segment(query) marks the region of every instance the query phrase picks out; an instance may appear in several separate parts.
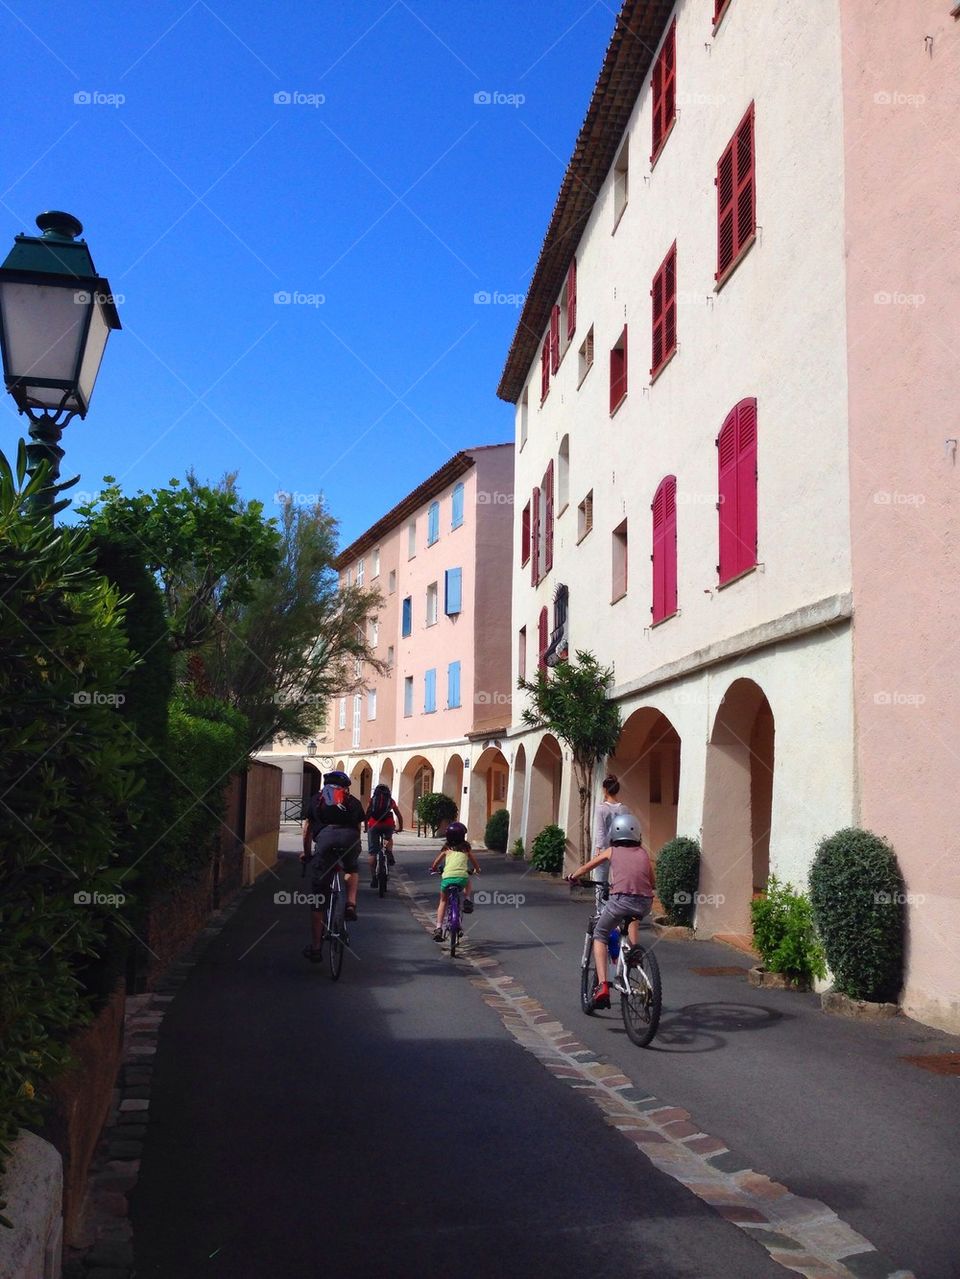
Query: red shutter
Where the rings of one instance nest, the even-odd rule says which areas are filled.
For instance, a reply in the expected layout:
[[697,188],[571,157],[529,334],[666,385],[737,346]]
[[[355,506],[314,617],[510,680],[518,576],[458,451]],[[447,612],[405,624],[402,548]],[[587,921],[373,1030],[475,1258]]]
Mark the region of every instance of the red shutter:
[[576,312],[577,262],[575,256],[571,262],[568,272],[567,283],[567,340],[571,340],[576,328]]
[[544,516],[545,525],[544,534],[544,574],[550,571],[553,565],[554,501],[554,462],[551,460],[544,477],[543,486],[545,511]]
[[551,369],[554,374],[558,371],[560,359],[560,305],[555,305],[551,311],[550,328],[550,357]]
[[661,265],[655,275],[651,292],[652,300],[652,353],[651,376],[655,375],[663,363],[664,355],[663,330],[664,298],[664,270]]
[[676,54],[675,45],[676,23],[675,21],[668,32],[655,64],[652,81],[653,127],[651,163],[655,162],[675,116],[676,96]]
[[757,412],[755,399],[746,399],[737,406],[737,521],[738,571],[742,572],[757,563]]
[[652,620],[654,625],[665,617],[664,596],[664,486],[662,482],[656,492],[652,506],[653,515],[652,564]]
[[678,568],[677,551],[676,478],[670,475],[665,482],[664,503],[664,600],[665,616],[670,616],[676,613],[678,600],[677,583]]
[[625,325],[622,332],[622,395],[626,396],[628,389],[628,348],[627,325]]
[[663,64],[662,57],[658,57],[655,62],[653,70],[651,87],[652,109],[652,146],[651,163],[655,159],[659,149],[662,135],[661,110],[663,91]]
[[674,352],[676,345],[676,245],[675,242],[667,257],[664,267],[664,293],[663,297],[664,305],[663,317],[664,355],[665,360]]
[[719,162],[716,182],[718,195],[718,262],[717,279],[721,278],[748,244],[756,229],[756,197],[754,119],[754,104],[751,105]]
[[539,552],[540,530],[540,489],[535,487],[532,494],[531,508],[531,584],[535,586],[539,583]]
[[737,412],[735,408],[728,416],[717,439],[718,457],[719,564],[717,568],[721,584],[737,575],[739,562],[737,547],[738,518],[737,509]]
[[550,368],[549,364],[550,356],[550,350],[549,339],[545,338],[541,351],[541,403],[546,397],[549,389],[550,377]]
[[734,161],[734,147],[732,142],[725,151],[718,165],[718,175],[716,180],[718,199],[718,265],[715,278],[719,279],[733,262],[735,255]]
[[548,633],[548,617],[546,607],[543,607],[539,615],[538,632],[538,667],[540,671],[546,671],[545,655],[549,644]]
[[531,527],[530,521],[531,515],[531,509],[529,501],[524,507],[522,511],[521,532],[521,566],[525,565],[530,555]]
[[737,132],[736,139],[736,254],[741,252],[755,231],[755,160],[754,137],[754,108],[752,103]]

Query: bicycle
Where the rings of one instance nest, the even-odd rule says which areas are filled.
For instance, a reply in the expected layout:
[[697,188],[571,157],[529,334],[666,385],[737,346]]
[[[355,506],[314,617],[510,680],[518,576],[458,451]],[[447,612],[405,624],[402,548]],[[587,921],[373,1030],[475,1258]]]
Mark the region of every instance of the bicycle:
[[[322,962],[323,944],[329,942],[328,953],[328,961],[331,980],[338,981],[341,974],[345,947],[349,947],[349,933],[346,925],[345,914],[347,902],[345,888],[341,877],[343,872],[339,859],[328,872],[329,882],[325,896],[324,929],[320,944],[317,962]],[[306,863],[304,863],[302,875],[306,874]]]
[[[610,941],[611,962],[616,966],[610,982],[621,998],[621,1013],[627,1035],[637,1047],[646,1047],[654,1039],[660,1019],[662,1002],[662,990],[659,966],[654,954],[640,945],[630,946],[626,934],[630,922],[638,916],[623,921],[622,927],[611,932]],[[581,962],[581,1010],[587,1015],[594,1014],[593,993],[598,981],[595,965],[593,932],[609,893],[609,884],[605,881],[591,879],[579,881],[592,884],[595,889],[595,912],[588,922]]]
[[375,858],[376,859],[373,877],[377,888],[379,897],[383,898],[386,894],[389,872],[389,833],[386,829],[373,832],[377,837]]
[[[463,890],[459,885],[453,884],[447,888],[447,898],[442,925],[444,945],[449,941],[450,954],[452,958],[456,957],[457,946],[463,935],[461,924],[462,918],[462,910],[461,897]],[[430,875],[438,875],[438,871],[431,871]]]

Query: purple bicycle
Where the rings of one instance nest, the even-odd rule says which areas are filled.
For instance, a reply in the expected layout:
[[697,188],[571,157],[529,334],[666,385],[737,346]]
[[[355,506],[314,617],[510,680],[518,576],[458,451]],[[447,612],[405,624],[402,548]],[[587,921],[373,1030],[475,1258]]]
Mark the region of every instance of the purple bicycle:
[[[447,888],[447,899],[442,923],[443,943],[449,942],[450,955],[455,958],[457,947],[463,935],[461,924],[462,918],[462,889],[459,885],[453,884]],[[437,875],[438,871],[430,871],[431,875]]]

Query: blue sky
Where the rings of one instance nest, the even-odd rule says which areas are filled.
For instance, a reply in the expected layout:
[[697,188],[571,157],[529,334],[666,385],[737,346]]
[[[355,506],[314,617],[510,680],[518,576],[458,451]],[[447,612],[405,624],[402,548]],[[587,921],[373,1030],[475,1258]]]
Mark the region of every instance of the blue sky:
[[[193,466],[204,480],[238,469],[242,491],[275,512],[275,492],[324,493],[348,542],[459,448],[513,438],[513,415],[494,393],[519,311],[512,304],[476,304],[475,293],[522,294],[528,286],[548,219],[615,19],[616,3],[420,0],[283,0],[103,2],[70,12],[61,4],[0,0],[0,31],[5,53],[5,134],[0,209],[6,245],[44,209],[62,208],[80,217],[98,269],[120,297],[123,331],[111,337],[90,413],[66,428],[64,475],[80,474],[80,491],[95,491],[108,472],[129,492],[164,484]],[[26,425],[5,396],[0,447],[10,455]],[[477,93],[523,96],[523,102],[475,103]]]

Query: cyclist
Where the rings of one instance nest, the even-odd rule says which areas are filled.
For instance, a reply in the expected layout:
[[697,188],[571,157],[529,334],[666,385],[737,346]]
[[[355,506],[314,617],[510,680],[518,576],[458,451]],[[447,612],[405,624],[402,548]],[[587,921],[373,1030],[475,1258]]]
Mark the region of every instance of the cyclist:
[[615,815],[610,823],[609,838],[610,845],[570,875],[568,879],[573,881],[608,862],[610,894],[593,929],[594,957],[598,984],[593,994],[593,1008],[610,1008],[609,984],[606,979],[609,965],[609,940],[611,929],[630,917],[629,940],[632,947],[639,942],[639,922],[651,909],[654,893],[653,871],[648,851],[643,847],[640,823],[632,813],[624,812]]
[[437,921],[433,939],[440,943],[443,939],[443,921],[450,886],[456,885],[464,889],[464,913],[471,913],[473,909],[469,876],[471,870],[481,874],[481,869],[467,840],[467,830],[464,824],[452,821],[447,828],[445,843],[431,865],[430,870],[435,871],[440,863],[444,863],[441,881],[441,889],[437,913]]
[[[310,800],[302,825],[303,845],[301,861],[308,862],[316,855],[312,876],[313,893],[319,898],[326,892],[333,867],[339,862],[343,868],[347,899],[345,918],[354,921],[357,917],[358,865],[364,812],[361,803],[349,793],[351,780],[344,772],[335,771],[324,775],[324,785]],[[316,959],[319,955],[323,934],[323,905],[317,904],[311,907],[312,946],[303,952],[308,958]]]
[[398,833],[403,831],[402,816],[388,785],[381,783],[375,787],[365,815],[365,823],[368,841],[369,864],[372,888],[377,888],[376,871],[377,855],[382,844],[386,849],[388,865],[393,866],[395,862],[392,837],[395,829]]

